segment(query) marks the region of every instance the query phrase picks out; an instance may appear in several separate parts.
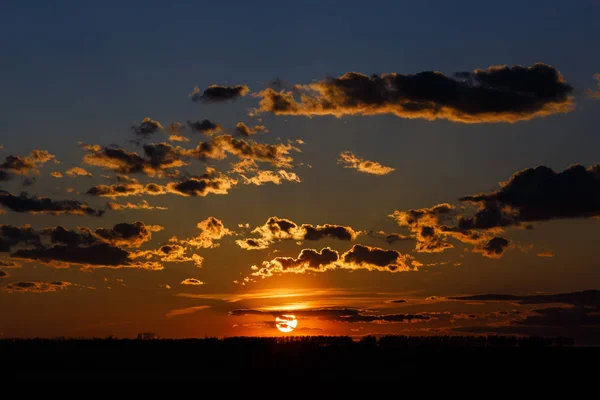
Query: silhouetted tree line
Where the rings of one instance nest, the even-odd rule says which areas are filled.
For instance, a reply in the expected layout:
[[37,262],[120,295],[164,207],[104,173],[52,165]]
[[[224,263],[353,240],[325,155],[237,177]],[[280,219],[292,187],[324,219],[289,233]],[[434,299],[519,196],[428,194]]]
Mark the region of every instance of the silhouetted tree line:
[[156,377],[167,378],[207,378],[264,377],[297,378],[302,377],[325,378],[393,378],[399,374],[410,375],[433,369],[443,369],[451,373],[463,369],[472,373],[509,368],[513,372],[522,369],[530,372],[551,374],[566,369],[570,372],[595,361],[600,353],[600,348],[575,347],[572,338],[558,338],[490,336],[435,336],[425,337],[403,336],[367,336],[357,340],[347,336],[263,337],[242,337],[191,339],[159,339],[154,334],[142,333],[135,339],[96,338],[90,339],[57,338],[53,339],[0,339],[0,367],[4,377],[25,377],[44,378],[69,376],[74,378],[125,379]]

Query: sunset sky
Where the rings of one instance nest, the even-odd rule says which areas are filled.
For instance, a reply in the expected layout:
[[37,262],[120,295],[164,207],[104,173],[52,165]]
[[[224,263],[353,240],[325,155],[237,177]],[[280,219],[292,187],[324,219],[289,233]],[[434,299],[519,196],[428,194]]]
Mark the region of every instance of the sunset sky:
[[280,1],[158,2],[8,1],[0,7],[0,225],[0,337],[109,336],[134,337],[140,332],[153,332],[161,337],[252,336],[290,335],[276,330],[275,317],[294,314],[299,324],[292,335],[435,334],[528,334],[572,336],[583,343],[600,344],[600,290],[600,134],[599,1],[486,2],[306,1],[287,4]]

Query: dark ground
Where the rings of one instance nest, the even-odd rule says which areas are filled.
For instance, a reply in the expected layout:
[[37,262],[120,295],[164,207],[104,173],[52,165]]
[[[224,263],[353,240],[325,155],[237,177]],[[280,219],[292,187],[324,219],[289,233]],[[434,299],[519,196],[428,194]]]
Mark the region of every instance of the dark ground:
[[0,368],[4,383],[16,379],[34,380],[45,379],[172,379],[299,379],[307,378],[332,380],[365,379],[404,379],[409,376],[437,375],[470,377],[499,374],[504,379],[527,376],[532,379],[575,376],[579,379],[597,374],[597,363],[600,356],[600,348],[577,347],[568,339],[556,339],[500,337],[450,337],[446,336],[428,337],[387,336],[379,338],[368,337],[355,342],[349,337],[230,338],[224,339],[189,339],[185,340],[147,339],[66,339],[0,340]]

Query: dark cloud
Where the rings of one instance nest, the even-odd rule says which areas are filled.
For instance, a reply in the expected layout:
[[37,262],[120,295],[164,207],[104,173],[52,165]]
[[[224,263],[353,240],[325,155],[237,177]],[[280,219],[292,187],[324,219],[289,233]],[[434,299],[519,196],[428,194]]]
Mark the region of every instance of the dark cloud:
[[[364,115],[393,114],[403,118],[444,119],[466,123],[499,122],[515,122],[572,110],[573,104],[571,96],[573,89],[555,68],[538,62],[530,67],[514,66],[493,66],[484,70],[478,69],[471,72],[459,72],[450,77],[436,71],[426,71],[409,75],[394,73],[368,76],[358,72],[349,72],[337,78],[329,78],[316,83],[295,86],[295,92],[282,90],[278,92],[270,88],[256,94],[261,100],[257,112],[271,112],[275,114],[308,115],[334,115],[339,117],[345,115]],[[300,97],[299,102],[294,96]]]
[[500,189],[490,193],[463,197],[459,200],[479,205],[479,209],[474,216],[461,218],[459,222],[460,229],[486,229],[554,219],[569,218],[583,218],[600,216],[600,164],[586,168],[580,165],[574,165],[561,172],[556,172],[546,166],[540,166],[534,169],[531,168],[515,173],[509,181],[502,183]]
[[545,304],[558,303],[567,304],[575,306],[600,308],[600,290],[585,290],[585,291],[557,294],[525,295],[488,294],[456,297],[448,297],[452,300],[471,301],[504,301],[517,302],[523,304]]
[[409,262],[412,257],[409,255],[403,255],[399,252],[394,250],[386,250],[374,247],[366,246],[356,244],[348,251],[342,255],[341,260],[343,263],[349,265],[351,269],[359,269],[363,268],[369,270],[389,271],[390,272],[414,270],[415,268],[410,266]]
[[205,174],[195,177],[191,177],[179,182],[171,182],[167,184],[167,192],[185,196],[198,196],[203,197],[209,194],[227,194],[230,189],[237,184],[237,181],[222,174],[211,168],[205,168],[208,170]]
[[144,222],[138,221],[131,223],[120,223],[109,229],[105,228],[98,228],[94,233],[108,243],[115,246],[138,247],[152,238],[152,232],[162,231],[163,227],[156,225],[146,225]]
[[383,240],[389,244],[392,244],[396,242],[403,241],[412,241],[415,239],[409,236],[396,233],[392,233],[388,234],[383,231],[369,231],[368,234],[369,236],[374,238]]
[[11,248],[19,245],[34,246],[41,246],[40,235],[29,226],[16,227],[11,225],[0,225],[0,252],[7,252],[11,251]]
[[[55,156],[44,150],[33,150],[29,156],[21,158],[22,157],[11,155],[7,156],[4,163],[0,164],[0,170],[7,170],[17,174],[26,175],[30,173],[35,174],[39,174],[38,168],[45,163],[53,160],[57,163]],[[4,171],[3,175],[8,176],[6,172]]]
[[45,197],[41,197],[31,196],[26,193],[21,193],[18,197],[6,191],[0,190],[0,204],[9,209],[16,212],[26,212],[32,214],[48,214],[52,215],[69,214],[81,215],[102,216],[105,212],[102,210],[95,210],[81,202],[74,200],[55,200]]
[[[349,241],[354,240],[362,233],[348,226],[344,226],[331,224],[317,225],[305,224],[299,225],[290,220],[273,216],[268,219],[265,224],[254,229],[252,233],[258,234],[260,238],[251,238],[235,241],[241,247],[250,250],[256,248],[266,248],[269,244],[279,240],[291,240],[302,241],[307,240],[314,241],[328,238],[332,238]],[[247,242],[253,240],[255,242]]]
[[480,253],[487,258],[500,258],[511,243],[508,240],[494,235],[495,231],[485,231],[475,230],[473,226],[464,225],[465,217],[458,212],[454,206],[445,203],[429,208],[424,208],[405,211],[396,211],[389,216],[394,218],[400,226],[406,227],[411,231],[411,235],[416,241],[415,251],[427,253],[442,252],[455,246],[447,240],[451,238],[473,246],[473,251]]
[[14,252],[11,256],[17,258],[33,261],[43,262],[52,266],[60,268],[75,265],[84,268],[96,268],[100,267],[117,268],[135,268],[153,270],[159,270],[163,269],[163,265],[153,262],[133,262],[134,254],[115,246],[105,243],[95,243],[89,246],[69,245],[63,245],[63,244],[31,249],[20,249]]
[[188,120],[187,124],[193,132],[199,132],[207,135],[211,135],[216,133],[222,130],[222,126],[207,119],[203,119],[205,120],[197,121],[193,122]]
[[479,246],[476,246],[473,251],[482,253],[485,256],[489,258],[500,258],[511,243],[507,239],[500,237],[493,237],[493,238],[483,243]]
[[56,292],[64,290],[72,286],[78,286],[68,282],[61,281],[47,282],[39,282],[23,281],[9,284],[5,286],[0,286],[0,290],[10,292],[26,292],[39,293]]
[[86,192],[89,195],[107,197],[111,198],[129,196],[152,195],[163,195],[167,193],[166,187],[155,183],[151,183],[144,185],[136,182],[114,185],[98,185],[91,188]]
[[250,127],[246,125],[242,122],[239,122],[236,126],[235,130],[237,134],[247,137],[261,133],[261,132],[268,133],[268,130],[264,127],[266,126],[259,125],[253,126],[255,127]]
[[227,154],[231,154],[241,159],[251,159],[255,161],[267,162],[279,167],[290,168],[293,160],[289,153],[293,150],[300,151],[290,144],[268,144],[252,142],[234,138],[230,135],[218,135],[205,142],[200,142],[195,149],[182,151],[182,155],[204,160],[209,159],[224,159]]
[[294,273],[298,274],[310,272],[323,272],[335,269],[393,272],[416,270],[417,262],[408,254],[402,254],[394,250],[386,250],[378,248],[360,245],[354,245],[351,249],[340,256],[338,252],[328,247],[318,251],[314,249],[303,249],[297,258],[289,257],[277,257],[269,261],[264,261],[260,267],[256,266],[251,266],[252,272],[247,281],[257,277],[264,278],[270,277],[280,273]]
[[152,119],[146,116],[139,125],[135,125],[131,126],[131,128],[135,134],[141,136],[146,137],[150,136],[159,131],[163,129],[163,126],[159,122]]
[[163,176],[165,170],[188,165],[181,160],[181,148],[175,148],[166,143],[159,143],[157,144],[148,144],[143,146],[145,158],[134,152],[129,152],[121,148],[103,147],[96,145],[83,145],[82,147],[87,153],[82,160],[86,164],[96,166],[114,171],[121,174],[138,173],[143,173],[149,176]]
[[195,102],[215,103],[233,100],[246,95],[249,91],[248,86],[244,85],[226,86],[216,85],[212,84],[202,92],[196,87],[190,96],[191,100]]
[[271,316],[280,318],[284,315],[293,315],[299,318],[313,318],[330,321],[352,323],[379,323],[384,322],[393,323],[424,322],[430,320],[431,316],[424,314],[376,314],[365,310],[361,310],[350,308],[317,308],[315,309],[287,310],[273,310],[267,311],[255,309],[238,309],[230,311],[229,315],[233,316],[256,315]]
[[4,272],[6,271],[0,270],[0,278],[4,278],[9,276],[8,273]]

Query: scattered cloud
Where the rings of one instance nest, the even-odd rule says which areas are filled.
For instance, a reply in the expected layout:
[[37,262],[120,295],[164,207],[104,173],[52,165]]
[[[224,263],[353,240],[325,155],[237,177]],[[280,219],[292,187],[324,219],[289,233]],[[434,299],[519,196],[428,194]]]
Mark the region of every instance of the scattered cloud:
[[65,290],[69,287],[74,286],[72,283],[63,281],[45,282],[23,281],[9,284],[4,286],[0,286],[0,291],[15,292],[23,292],[40,293],[57,292]]
[[204,285],[205,283],[195,278],[186,278],[180,283],[183,285],[188,285],[197,286]]
[[344,168],[350,168],[358,170],[360,172],[376,175],[385,175],[391,173],[396,169],[390,167],[384,166],[377,162],[365,160],[356,156],[351,151],[345,151],[340,153],[340,157],[338,160],[338,164],[344,164]]
[[514,122],[571,111],[574,107],[571,95],[573,88],[568,85],[558,70],[549,65],[538,63],[529,67],[515,66],[493,66],[486,69],[477,69],[471,72],[459,72],[450,77],[435,71],[428,71],[407,75],[395,73],[368,76],[358,72],[349,72],[337,78],[331,78],[305,85],[295,85],[293,91],[266,89],[254,95],[260,99],[259,107],[254,113],[267,112],[283,115],[333,115],[339,117],[346,115],[366,115],[393,114],[401,118],[444,119],[463,123]]
[[265,278],[270,277],[277,273],[293,273],[300,274],[310,272],[323,272],[335,269],[358,270],[396,272],[417,270],[411,263],[412,255],[404,254],[394,250],[388,250],[362,245],[354,245],[351,249],[341,255],[336,251],[328,247],[319,251],[312,249],[303,249],[297,258],[287,257],[277,257],[269,261],[264,261],[260,267],[252,266],[253,271],[249,276]]
[[39,167],[50,161],[54,161],[55,164],[58,163],[54,155],[45,150],[33,150],[30,155],[22,158],[18,156],[10,155],[6,157],[4,163],[0,164],[0,170],[4,170],[6,175],[8,171],[22,175],[26,175],[30,174],[39,175]]
[[77,177],[82,176],[86,177],[90,177],[94,176],[83,168],[77,166],[70,169],[65,172],[67,176],[73,177]]
[[268,131],[265,126],[259,125],[257,125],[253,127],[249,127],[242,122],[240,122],[236,125],[235,129],[236,133],[242,136],[248,137],[254,135],[256,135],[260,133],[268,133]]
[[188,120],[187,124],[193,132],[197,132],[202,133],[206,135],[212,135],[222,131],[221,125],[206,119],[202,120],[193,122]]
[[500,189],[487,194],[481,194],[462,197],[461,201],[476,205],[480,208],[473,217],[464,217],[459,220],[459,228],[464,229],[489,229],[508,226],[520,226],[525,223],[565,218],[584,218],[600,216],[600,163],[587,168],[581,165],[574,165],[561,172],[556,172],[545,166],[527,169],[516,173],[506,182],[500,183]]
[[134,210],[167,210],[167,207],[150,205],[146,200],[143,200],[135,204],[129,202],[122,204],[111,202],[107,203],[108,208],[113,211]]
[[330,224],[318,225],[305,224],[299,225],[290,220],[273,216],[268,219],[264,225],[255,228],[252,233],[259,235],[259,238],[251,238],[235,241],[239,246],[247,250],[267,248],[268,244],[281,240],[289,240],[302,241],[307,240],[314,241],[329,238],[333,238],[350,241],[355,239],[362,233],[348,226]]
[[63,178],[63,177],[62,173],[61,173],[57,171],[52,171],[51,173],[50,171],[50,176],[51,176],[55,178]]
[[196,227],[202,231],[198,236],[188,239],[184,239],[180,240],[174,237],[169,241],[199,248],[215,248],[219,246],[219,243],[215,243],[216,240],[219,240],[228,235],[233,235],[234,232],[226,228],[221,220],[214,217],[208,217],[208,218],[198,223]]
[[230,189],[237,184],[237,181],[218,172],[213,168],[206,167],[206,174],[195,177],[191,177],[179,182],[171,182],[167,184],[166,189],[167,192],[184,196],[198,196],[203,197],[209,194],[227,194]]
[[75,200],[55,200],[45,197],[41,197],[31,196],[26,193],[21,193],[18,197],[6,191],[0,189],[0,205],[1,205],[15,212],[35,214],[45,214],[54,215],[69,214],[80,215],[101,216],[104,214],[104,210],[95,210],[85,204]]
[[151,136],[159,131],[164,129],[162,125],[157,121],[153,120],[147,116],[139,125],[135,125],[131,126],[131,128],[135,134],[140,136],[147,137]]
[[224,86],[213,84],[203,91],[202,91],[196,86],[190,95],[191,101],[196,102],[215,103],[229,101],[245,96],[250,91],[247,85]]

